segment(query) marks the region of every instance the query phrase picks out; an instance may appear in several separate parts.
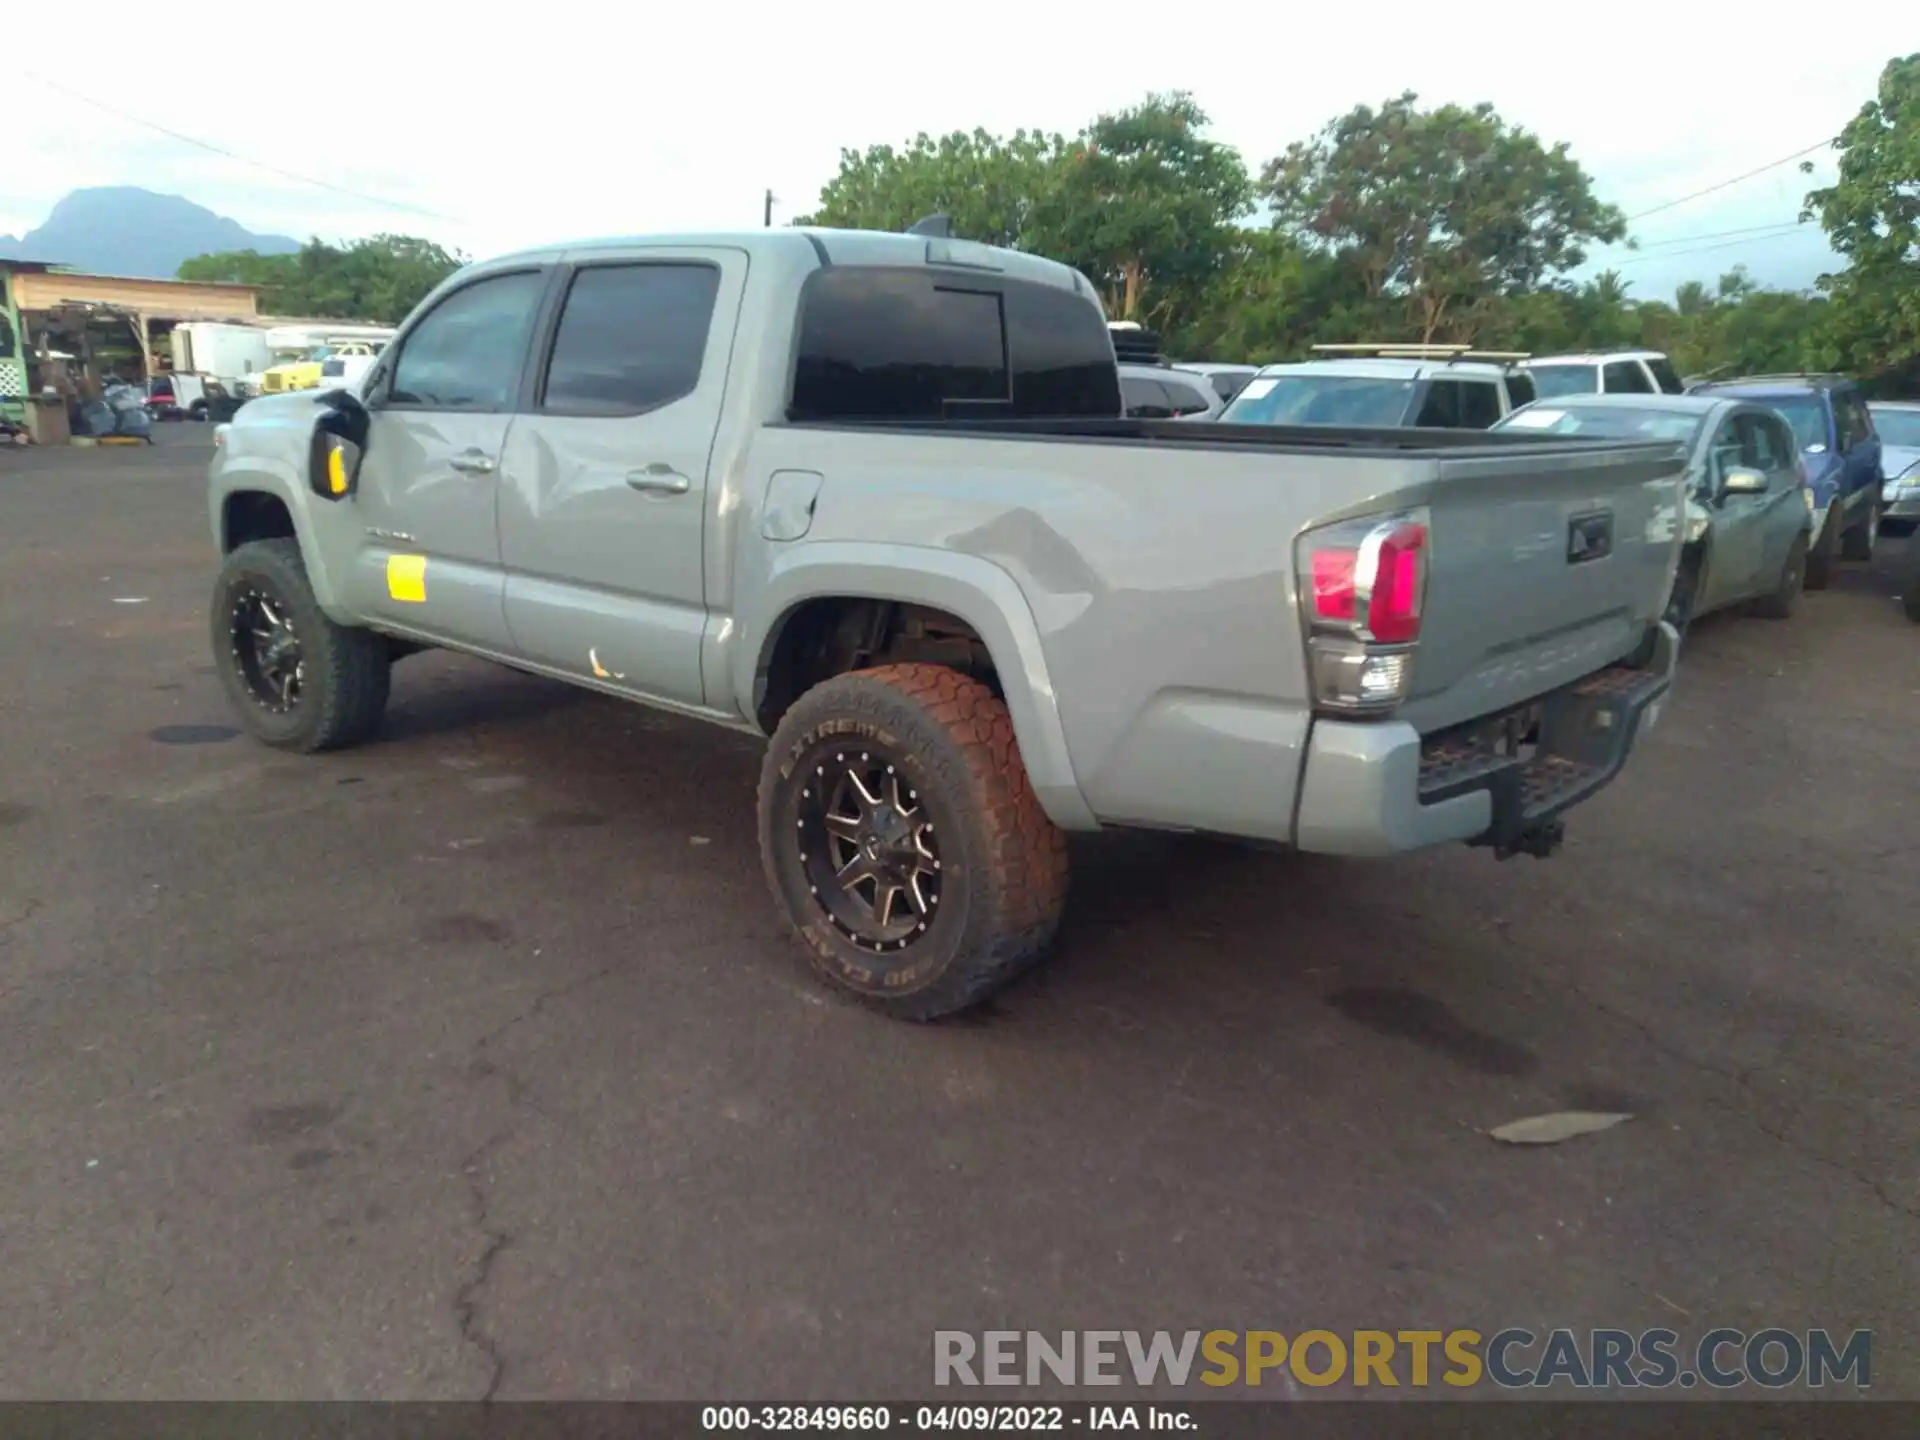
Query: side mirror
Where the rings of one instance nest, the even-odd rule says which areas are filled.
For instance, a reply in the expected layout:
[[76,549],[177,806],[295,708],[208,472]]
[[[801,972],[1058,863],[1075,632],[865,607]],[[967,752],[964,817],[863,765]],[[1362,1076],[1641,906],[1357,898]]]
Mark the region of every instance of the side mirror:
[[351,392],[336,389],[317,398],[323,409],[316,420],[310,445],[308,484],[311,491],[324,500],[339,501],[356,493],[360,466],[369,440],[370,418],[365,406]]
[[1764,493],[1768,488],[1768,477],[1761,471],[1743,467],[1734,467],[1725,472],[1720,492],[1724,495],[1757,494]]

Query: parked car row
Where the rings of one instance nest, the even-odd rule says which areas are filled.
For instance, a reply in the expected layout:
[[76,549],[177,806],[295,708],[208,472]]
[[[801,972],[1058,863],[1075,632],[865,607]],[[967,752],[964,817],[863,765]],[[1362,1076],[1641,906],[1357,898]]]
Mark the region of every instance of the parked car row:
[[[1680,628],[1701,613],[1744,603],[1777,618],[1790,614],[1800,588],[1826,588],[1842,561],[1871,561],[1879,533],[1908,533],[1920,522],[1920,402],[1868,403],[1856,383],[1841,375],[1787,374],[1684,381],[1665,354],[1647,349],[1540,356],[1450,346],[1384,343],[1314,346],[1315,359],[1259,367],[1216,414],[1194,407],[1190,417],[1237,425],[1519,430],[1558,435],[1678,441],[1690,457],[1685,543],[1667,616]],[[1197,385],[1196,366],[1177,369]],[[1920,607],[1920,577],[1908,590]]]

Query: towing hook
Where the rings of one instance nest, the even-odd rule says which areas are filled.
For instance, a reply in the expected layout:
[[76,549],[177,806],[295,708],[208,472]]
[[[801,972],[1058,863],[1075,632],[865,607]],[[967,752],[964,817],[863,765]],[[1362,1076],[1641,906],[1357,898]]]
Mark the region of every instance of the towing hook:
[[1503,861],[1524,853],[1542,859],[1550,857],[1563,843],[1565,835],[1565,823],[1558,819],[1552,819],[1523,832],[1511,843],[1495,845],[1495,859]]

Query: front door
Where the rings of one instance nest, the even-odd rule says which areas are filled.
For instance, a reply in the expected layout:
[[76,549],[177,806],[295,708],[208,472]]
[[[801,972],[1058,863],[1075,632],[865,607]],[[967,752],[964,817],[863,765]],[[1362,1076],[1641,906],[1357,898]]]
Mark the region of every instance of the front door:
[[397,340],[392,359],[369,393],[370,435],[353,507],[363,531],[352,583],[357,609],[387,626],[431,639],[497,652],[510,649],[504,614],[498,512],[508,435],[516,410],[526,354],[550,273],[532,268],[484,276],[450,293]]
[[532,406],[508,437],[500,510],[508,624],[521,654],[613,689],[691,704],[704,703],[700,649],[706,620],[704,527],[713,452],[748,261],[739,249],[640,248],[596,253],[573,268]]

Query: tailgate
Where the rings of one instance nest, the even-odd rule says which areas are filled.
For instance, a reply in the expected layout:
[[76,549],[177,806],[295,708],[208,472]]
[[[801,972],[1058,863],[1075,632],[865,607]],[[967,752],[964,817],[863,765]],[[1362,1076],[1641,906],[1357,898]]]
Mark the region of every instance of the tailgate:
[[1615,662],[1632,651],[1665,607],[1680,551],[1686,460],[1679,445],[1549,440],[1538,445],[1444,457],[1429,497],[1431,543],[1423,622],[1413,668],[1412,695],[1399,714],[1423,733],[1517,705]]

